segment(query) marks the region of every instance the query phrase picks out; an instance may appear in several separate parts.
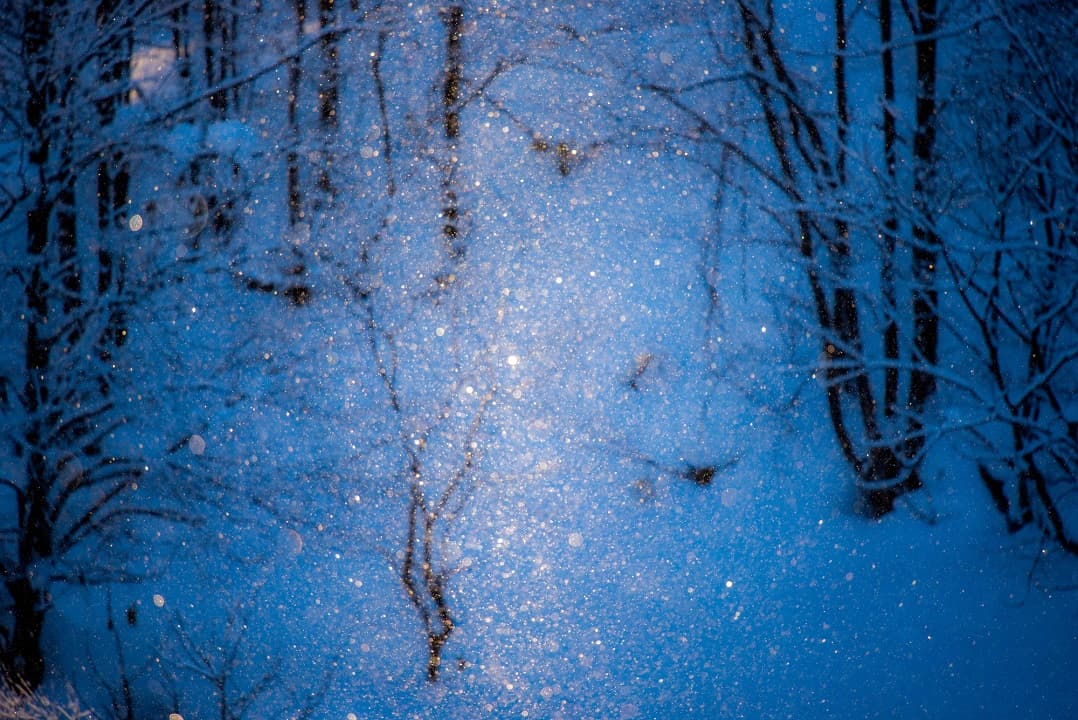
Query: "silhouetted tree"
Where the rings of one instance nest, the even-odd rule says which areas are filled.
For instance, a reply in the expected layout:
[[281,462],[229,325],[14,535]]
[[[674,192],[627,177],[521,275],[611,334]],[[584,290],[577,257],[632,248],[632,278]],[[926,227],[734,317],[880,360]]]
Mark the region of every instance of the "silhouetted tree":
[[[18,305],[7,328],[20,333],[22,344],[4,364],[2,403],[4,439],[12,459],[0,479],[6,496],[0,547],[0,572],[7,595],[7,622],[0,632],[0,667],[7,679],[36,689],[48,668],[41,644],[43,626],[50,606],[50,587],[57,582],[99,583],[124,575],[117,558],[93,549],[128,535],[140,519],[176,521],[188,516],[140,499],[139,485],[147,469],[143,461],[115,448],[114,436],[129,419],[115,396],[120,374],[114,351],[125,339],[124,316],[134,299],[124,286],[124,259],[114,251],[126,204],[129,172],[121,141],[110,135],[110,125],[128,88],[126,68],[130,62],[132,23],[137,22],[136,6],[116,1],[87,6],[77,3],[10,2],[6,16],[14,21],[6,41],[20,37],[19,64],[4,71],[5,100],[20,110],[19,134],[25,144],[24,182],[29,197],[6,208],[7,221],[25,232],[24,248],[8,257],[12,271],[5,281]],[[98,236],[91,241],[81,234],[78,186],[92,168],[98,193]],[[92,86],[83,85],[75,68],[89,67]],[[87,139],[82,127],[103,127]],[[15,211],[24,208],[24,222],[15,221]]]
[[1078,14],[1053,3],[1030,1],[993,5],[993,16],[978,26],[958,104],[962,108],[952,129],[954,162],[973,162],[973,170],[963,184],[963,225],[971,235],[967,242],[947,244],[942,257],[972,323],[960,325],[963,340],[974,350],[975,375],[957,384],[974,407],[972,429],[980,441],[976,453],[979,474],[1012,533],[1032,524],[1070,553],[1078,553],[1078,536],[1070,521],[1075,507],[1069,502],[1078,474],[1078,323],[1078,123],[1075,112],[1078,83],[1074,45],[1067,40],[1078,31]]

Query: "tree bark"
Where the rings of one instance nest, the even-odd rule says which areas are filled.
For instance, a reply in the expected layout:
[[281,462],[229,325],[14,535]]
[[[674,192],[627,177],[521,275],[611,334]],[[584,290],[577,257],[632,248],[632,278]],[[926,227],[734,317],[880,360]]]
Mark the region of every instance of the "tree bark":
[[923,425],[920,419],[926,404],[936,389],[934,369],[938,362],[938,344],[939,326],[936,275],[940,239],[935,229],[935,213],[931,204],[936,148],[936,98],[937,46],[936,33],[938,29],[936,0],[918,0],[916,7],[915,41],[916,75],[915,127],[913,141],[914,176],[913,199],[915,214],[913,230],[913,358],[907,404],[910,420],[910,428],[907,434],[906,455],[908,459],[916,458],[924,445]]
[[[97,292],[100,297],[106,297],[109,293],[122,294],[125,279],[126,263],[124,256],[115,261],[108,242],[108,235],[125,231],[130,181],[130,165],[123,147],[118,145],[102,151],[97,167],[98,274]],[[105,97],[95,102],[100,126],[107,127],[113,123],[119,108],[126,104],[133,47],[133,28],[118,14],[120,0],[99,0],[96,20],[97,30],[105,38],[104,49],[100,57],[98,75],[101,86],[106,92]],[[121,303],[113,300],[109,314],[108,325],[99,347],[101,358],[107,361],[111,355],[111,347],[120,347],[126,339],[126,318]]]
[[[24,51],[29,69],[29,91],[25,110],[27,123],[34,135],[29,157],[38,174],[38,186],[27,216],[27,249],[29,276],[24,288],[26,309],[24,357],[25,379],[23,398],[27,421],[16,452],[25,453],[23,486],[16,494],[15,558],[5,557],[0,564],[0,573],[11,601],[11,628],[0,652],[0,666],[7,682],[37,689],[45,675],[45,663],[40,644],[44,617],[43,594],[32,578],[34,563],[52,555],[52,536],[48,510],[48,469],[46,415],[51,400],[48,382],[53,342],[49,313],[60,309],[50,307],[49,299],[55,292],[51,284],[57,275],[49,266],[48,253],[52,238],[55,203],[46,179],[52,159],[54,126],[46,125],[57,96],[57,89],[49,74],[53,10],[33,2],[27,9],[25,19]],[[60,273],[60,289],[66,306],[77,294],[77,274]],[[72,256],[75,240],[71,217],[65,217],[56,227],[68,234],[60,254]]]
[[43,594],[27,576],[17,576],[5,579],[4,584],[11,599],[14,622],[12,630],[0,654],[0,669],[3,673],[5,682],[14,687],[35,690],[43,683],[46,670],[46,664],[41,645],[41,638],[45,614]]
[[[823,348],[822,358],[830,419],[843,454],[857,475],[858,510],[874,518],[892,511],[896,497],[922,486],[916,465],[924,443],[923,422],[919,416],[931,391],[925,387],[924,376],[933,377],[931,367],[913,369],[910,384],[921,391],[910,396],[908,407],[915,416],[896,439],[887,411],[897,387],[897,367],[885,376],[882,410],[865,358],[866,338],[874,340],[876,328],[865,324],[851,270],[855,257],[846,210],[848,185],[845,141],[850,120],[845,60],[848,43],[844,0],[835,0],[834,74],[835,126],[830,134],[821,126],[822,120],[809,113],[794,73],[790,71],[772,28],[776,27],[770,2],[761,11],[746,0],[738,2],[744,42],[754,74],[753,88],[761,105],[788,199],[800,208],[816,201],[835,204],[839,211],[822,215],[810,209],[797,210],[798,247],[805,261]],[[936,363],[936,348],[927,303],[935,313],[934,295],[915,298],[910,313],[924,330],[913,352],[915,362]],[[885,324],[878,328],[887,354],[898,356],[889,343],[898,341]],[[927,53],[922,71],[927,74],[935,55]],[[829,150],[824,138],[836,137],[835,147]],[[885,135],[885,141],[893,148],[894,136]]]
[[[236,9],[231,6],[231,0],[204,0],[203,7],[204,73],[207,88],[212,88],[235,76],[236,67],[235,48],[237,21]],[[225,118],[237,99],[238,87],[230,90],[221,89],[211,94],[209,104],[219,117]]]
[[[886,418],[893,420],[897,413],[900,374],[897,366],[900,356],[900,343],[897,317],[898,309],[895,256],[898,230],[897,212],[892,199],[887,198],[882,226],[881,269],[881,297],[886,320],[883,336],[884,344],[885,371],[883,412]],[[888,187],[897,192],[896,167],[896,147],[897,141],[894,54],[891,46],[893,37],[893,12],[891,0],[879,0],[878,5],[881,48],[882,103],[882,136],[884,169]]]
[[[337,190],[333,181],[333,167],[336,154],[333,149],[335,138],[339,124],[338,118],[340,85],[339,51],[337,38],[330,34],[324,34],[320,43],[321,61],[318,89],[318,101],[319,121],[323,144],[321,155],[321,163],[317,172],[317,186],[321,193],[320,201],[331,208],[335,202]],[[333,26],[337,20],[337,13],[334,0],[318,0],[318,15],[319,25],[322,30]]]
[[[289,225],[294,228],[302,222],[304,215],[304,201],[301,182],[299,161],[300,157],[299,148],[302,138],[298,115],[299,97],[303,74],[301,56],[298,54],[289,61],[289,86],[287,102],[287,118],[290,131],[292,145],[287,154],[286,165],[288,212]],[[295,39],[297,48],[303,39],[307,8],[306,0],[293,0],[296,21],[295,30]]]
[[446,51],[443,90],[443,129],[446,142],[446,156],[443,167],[443,222],[442,233],[444,246],[450,259],[457,260],[463,257],[464,250],[460,240],[461,231],[459,198],[456,187],[456,181],[459,168],[460,105],[463,80],[463,59],[462,42],[464,11],[463,6],[455,5],[444,10],[442,17],[446,30]]

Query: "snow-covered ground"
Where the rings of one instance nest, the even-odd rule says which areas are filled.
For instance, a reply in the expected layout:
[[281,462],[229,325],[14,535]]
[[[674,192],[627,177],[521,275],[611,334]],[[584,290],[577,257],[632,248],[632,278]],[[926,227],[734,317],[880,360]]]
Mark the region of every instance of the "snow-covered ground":
[[[1076,566],[1025,536],[1008,537],[970,466],[928,468],[928,489],[879,523],[857,516],[816,381],[789,368],[783,344],[796,317],[775,298],[783,283],[759,279],[776,257],[765,247],[729,253],[720,317],[707,324],[709,302],[700,268],[698,192],[674,195],[625,171],[643,152],[610,150],[565,179],[551,167],[527,172],[529,192],[513,194],[514,176],[476,174],[475,211],[482,229],[460,274],[458,293],[400,330],[402,367],[420,367],[407,390],[419,395],[456,391],[463,412],[472,407],[443,357],[464,357],[466,382],[497,388],[479,433],[474,487],[439,548],[455,567],[449,590],[455,623],[439,683],[427,683],[422,629],[397,577],[405,528],[406,481],[391,460],[365,460],[364,435],[338,421],[385,406],[382,387],[371,380],[366,335],[346,329],[357,309],[297,309],[277,318],[267,348],[290,329],[321,348],[307,355],[313,366],[280,370],[285,385],[299,378],[306,389],[298,395],[252,396],[229,422],[234,440],[204,417],[205,455],[238,454],[245,485],[292,497],[307,524],[241,529],[222,521],[219,559],[206,565],[202,547],[174,550],[158,576],[117,592],[117,608],[136,602],[149,646],[163,640],[171,655],[151,651],[185,675],[178,620],[211,649],[221,644],[218,613],[238,612],[251,630],[226,636],[243,641],[238,677],[251,681],[275,667],[296,697],[264,696],[253,717],[268,717],[329,678],[329,691],[314,717],[791,717],[1071,717],[1078,709],[1068,670],[1078,652]],[[111,647],[92,596],[80,588],[61,598],[52,638],[62,648]],[[188,678],[181,709],[213,699],[208,685]],[[357,474],[348,477],[322,455],[346,456],[355,446]],[[719,466],[709,485],[692,482],[687,467]],[[154,668],[139,671],[151,693],[169,694]],[[676,166],[653,159],[649,175],[670,178]],[[366,371],[363,389],[340,381]],[[451,436],[439,462],[454,463]],[[293,413],[304,394],[307,416]]]

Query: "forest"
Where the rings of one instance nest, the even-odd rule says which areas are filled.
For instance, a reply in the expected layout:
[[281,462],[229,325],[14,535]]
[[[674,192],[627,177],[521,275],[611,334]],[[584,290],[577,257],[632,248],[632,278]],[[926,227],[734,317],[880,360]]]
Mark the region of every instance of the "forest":
[[1078,7],[1068,0],[445,0],[0,0],[0,464],[0,719],[197,720],[421,718],[769,718],[1078,717],[1071,667],[1078,657],[1078,45]]

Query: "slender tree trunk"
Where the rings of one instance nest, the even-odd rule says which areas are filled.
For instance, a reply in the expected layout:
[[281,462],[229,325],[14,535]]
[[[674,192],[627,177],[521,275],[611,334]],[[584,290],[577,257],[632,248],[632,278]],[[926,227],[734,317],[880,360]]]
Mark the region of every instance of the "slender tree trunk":
[[[899,334],[897,315],[896,274],[895,257],[898,228],[897,212],[892,200],[888,199],[884,212],[881,255],[881,293],[886,321],[883,336],[885,365],[884,416],[892,421],[897,413],[900,374],[897,366],[900,355]],[[891,0],[879,0],[878,4],[881,48],[881,69],[883,90],[882,125],[883,157],[888,188],[897,193],[896,166],[896,150],[897,134],[895,110],[895,78],[893,50],[891,46],[893,37],[893,13]]]
[[[106,612],[107,620],[106,627],[112,637],[117,666],[118,681],[120,685],[118,696],[110,691],[114,716],[118,720],[136,720],[135,704],[128,664],[118,626],[114,619],[111,589],[106,589]],[[127,624],[132,625],[136,623],[135,605],[131,605],[127,612]]]
[[936,276],[940,239],[935,229],[935,212],[932,206],[936,149],[936,106],[937,38],[938,23],[936,0],[917,0],[915,31],[916,76],[915,127],[913,141],[914,176],[913,185],[913,200],[915,215],[913,227],[912,270],[913,284],[912,303],[913,315],[912,368],[907,398],[908,424],[904,451],[907,462],[916,462],[925,444],[923,413],[936,388],[935,369],[938,363],[938,347],[939,325]]
[[[100,125],[105,128],[113,123],[119,108],[126,105],[133,45],[133,27],[127,26],[124,18],[118,16],[119,0],[99,0],[97,14],[97,30],[105,39],[105,50],[101,59],[98,75],[101,88],[106,95],[95,103]],[[122,229],[125,221],[124,212],[127,206],[130,171],[125,152],[119,148],[103,151],[97,170],[98,227],[101,232],[111,228]]]
[[[338,126],[339,92],[339,49],[337,40],[331,35],[325,34],[320,43],[322,66],[319,87],[319,118],[324,129],[335,130]],[[337,20],[337,12],[334,0],[318,0],[319,18],[319,26],[323,31],[334,26]]]
[[[287,112],[291,146],[287,154],[286,168],[289,225],[294,228],[304,219],[304,200],[301,183],[299,162],[300,158],[299,148],[302,137],[298,114],[300,88],[302,83],[302,60],[298,55],[289,61],[289,82]],[[293,0],[296,21],[295,30],[295,40],[298,47],[303,37],[307,11],[306,0]]]
[[[236,9],[231,6],[230,0],[203,0],[203,13],[204,67],[206,87],[213,88],[235,75],[236,66],[235,57],[235,36],[237,17]],[[237,89],[214,91],[209,98],[210,106],[215,110],[218,117],[226,117],[235,104]]]
[[191,83],[190,32],[188,25],[189,19],[189,0],[185,0],[177,2],[170,11],[169,15],[171,26],[171,33],[172,47],[178,67],[178,73],[184,85],[184,90],[189,94],[191,90]]
[[[931,202],[936,151],[936,99],[937,41],[935,35],[938,29],[936,0],[917,0],[916,55],[916,123],[913,140],[914,175],[913,198],[916,215],[913,228],[913,281],[914,356],[907,404],[913,418],[918,418],[936,387],[933,370],[938,362],[938,294],[935,278],[940,239],[934,227],[935,213]],[[906,454],[912,459],[923,444],[923,434],[914,431]]]
[[0,668],[7,683],[35,691],[44,680],[46,665],[41,645],[41,637],[45,613],[43,594],[27,576],[5,579],[4,584],[11,599],[12,614],[15,620],[12,631],[0,655]]
[[[857,366],[846,385],[846,394],[857,399],[863,432],[867,445],[867,460],[860,465],[860,504],[869,515],[877,517],[891,511],[896,497],[909,488],[893,483],[902,475],[903,465],[894,447],[885,440],[886,420],[882,418],[875,388],[863,360],[865,350],[856,292],[851,285],[850,271],[851,253],[848,221],[839,213],[835,223],[836,240],[832,242],[832,256],[833,272],[840,285],[835,291],[834,304],[835,329],[844,347],[856,356],[854,362]],[[848,34],[844,0],[835,0],[835,49],[834,62],[837,138],[834,191],[841,201],[848,185],[845,146],[850,119],[846,70],[846,56],[848,49]],[[889,378],[885,377],[884,404],[883,413],[886,417]],[[885,345],[887,331],[884,327]]]
[[[208,100],[209,110],[202,119],[205,124],[233,117],[239,109],[239,87],[224,89],[219,87],[237,75],[237,36],[239,11],[233,0],[202,0],[203,83],[204,90],[211,91]],[[217,156],[195,158],[190,167],[191,183],[197,186],[200,182],[210,226],[218,236],[227,239],[234,224],[235,200],[233,186],[240,168],[229,158]]]
[[460,106],[463,78],[463,62],[462,39],[464,20],[464,8],[458,4],[443,10],[442,19],[446,29],[446,51],[443,90],[443,126],[447,153],[443,167],[443,224],[442,233],[444,246],[450,259],[457,260],[463,257],[464,247],[460,240],[461,231],[459,198],[456,186],[459,166]]
[[[320,42],[321,62],[318,91],[319,123],[322,135],[321,163],[317,173],[317,186],[321,193],[321,200],[329,207],[333,206],[337,192],[333,179],[333,168],[335,156],[334,145],[339,124],[339,94],[340,78],[338,42],[335,37],[325,34]],[[334,0],[318,0],[318,18],[320,28],[324,30],[334,25],[338,19]]]
[[[125,281],[126,262],[123,255],[115,261],[108,242],[108,235],[125,230],[130,180],[130,168],[124,149],[117,147],[103,152],[98,162],[97,171],[98,230],[99,236],[97,293],[102,297],[122,294]],[[126,103],[133,47],[132,28],[124,25],[125,19],[117,15],[118,0],[100,0],[98,4],[97,21],[98,32],[107,38],[106,49],[99,71],[100,84],[108,92],[96,105],[101,127],[107,127],[114,122],[118,109]],[[108,327],[100,346],[101,357],[106,360],[111,356],[110,346],[120,347],[126,338],[126,319],[122,305],[115,297],[110,300]]]
[[[844,0],[834,0],[836,20],[833,58],[836,148],[827,148],[822,121],[804,110],[809,104],[800,101],[801,90],[773,33],[775,23],[770,2],[761,9],[746,0],[738,1],[745,45],[751,66],[758,77],[753,86],[761,105],[789,201],[802,207],[813,202],[818,193],[841,209],[833,214],[821,216],[807,209],[796,212],[800,251],[804,257],[823,346],[823,362],[830,419],[844,456],[857,474],[860,511],[875,518],[892,511],[896,497],[922,486],[916,467],[905,461],[918,452],[904,439],[894,437],[887,421],[888,378],[884,380],[884,408],[882,412],[865,358],[865,331],[858,293],[852,278],[853,250],[848,219],[843,213],[848,185],[845,141],[850,121],[845,57],[848,43]],[[919,418],[913,428],[924,441]],[[878,328],[886,342],[886,328]]]

